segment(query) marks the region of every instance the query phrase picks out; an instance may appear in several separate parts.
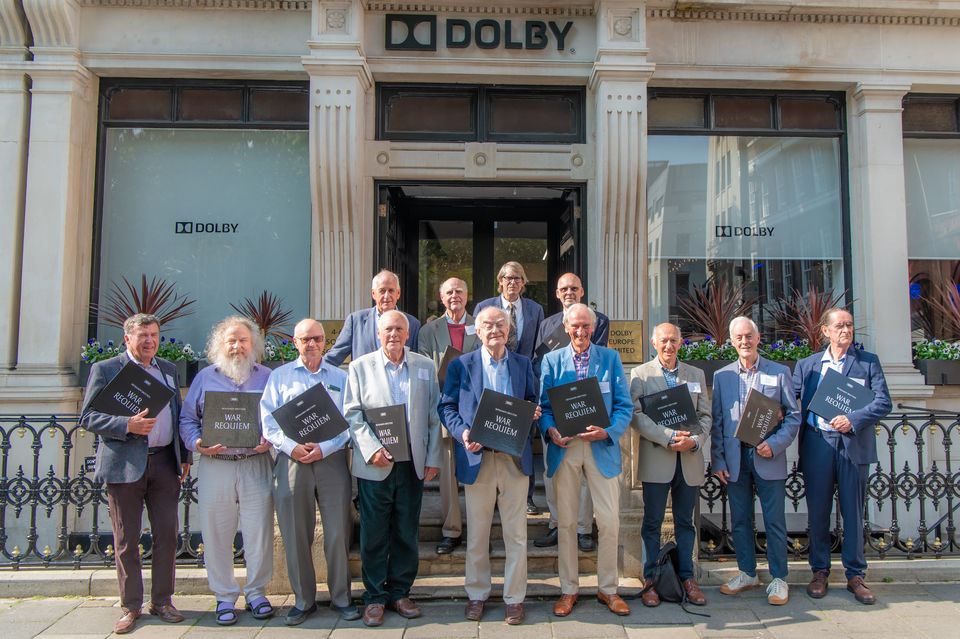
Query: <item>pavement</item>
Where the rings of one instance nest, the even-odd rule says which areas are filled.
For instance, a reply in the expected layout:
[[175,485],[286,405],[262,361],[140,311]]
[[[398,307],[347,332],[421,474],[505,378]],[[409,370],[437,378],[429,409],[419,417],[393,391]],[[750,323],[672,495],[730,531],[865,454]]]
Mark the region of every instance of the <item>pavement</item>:
[[[712,615],[708,618],[687,614],[678,605],[666,603],[655,609],[644,609],[639,601],[631,601],[632,615],[618,618],[597,603],[595,598],[584,593],[570,617],[560,619],[551,614],[554,597],[527,597],[527,621],[522,626],[506,626],[503,622],[503,604],[492,599],[481,623],[463,620],[464,599],[435,599],[422,601],[423,617],[408,621],[388,611],[382,628],[366,628],[360,621],[342,622],[326,605],[299,627],[284,627],[282,617],[293,598],[287,595],[271,596],[274,607],[283,607],[273,619],[259,622],[243,612],[237,625],[222,628],[215,623],[215,599],[208,595],[177,595],[174,602],[187,619],[179,624],[165,624],[154,617],[144,616],[130,637],[163,639],[174,638],[263,639],[301,636],[313,639],[439,639],[498,638],[614,639],[631,638],[696,639],[702,637],[745,637],[806,639],[810,637],[872,639],[896,638],[935,639],[960,636],[960,583],[870,583],[879,600],[875,606],[859,605],[843,587],[835,585],[821,601],[808,598],[800,585],[791,588],[791,599],[785,606],[768,606],[763,588],[732,597],[722,596],[716,586],[703,588],[709,605],[694,610]],[[117,597],[66,597],[0,598],[0,639],[45,638],[91,639],[108,637],[120,613]]]

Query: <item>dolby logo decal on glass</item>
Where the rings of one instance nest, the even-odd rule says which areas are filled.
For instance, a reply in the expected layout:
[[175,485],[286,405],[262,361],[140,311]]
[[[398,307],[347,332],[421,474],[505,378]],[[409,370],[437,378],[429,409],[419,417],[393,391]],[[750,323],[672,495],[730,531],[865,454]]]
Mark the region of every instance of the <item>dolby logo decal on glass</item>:
[[175,223],[175,234],[233,234],[237,233],[239,223],[221,223],[194,221],[179,221]]
[[715,228],[715,237],[719,238],[742,237],[771,237],[774,235],[775,227],[759,226],[743,226],[717,225]]
[[511,20],[444,18],[443,30],[438,30],[438,19],[437,15],[386,14],[385,19],[385,49],[405,51],[437,51],[439,46],[449,49],[463,49],[473,47],[481,49],[542,50],[555,45],[557,51],[563,51],[567,48],[574,25],[573,21]]

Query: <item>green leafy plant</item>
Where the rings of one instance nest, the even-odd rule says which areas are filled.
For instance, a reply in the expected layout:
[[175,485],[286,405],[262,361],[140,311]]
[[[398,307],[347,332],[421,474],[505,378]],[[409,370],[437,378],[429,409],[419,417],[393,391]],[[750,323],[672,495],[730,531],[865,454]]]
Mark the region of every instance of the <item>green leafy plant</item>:
[[190,344],[179,341],[174,338],[166,339],[166,336],[161,336],[160,344],[157,351],[158,356],[169,361],[184,361],[191,362],[197,360],[197,355]]
[[813,354],[815,351],[811,346],[808,340],[795,337],[793,340],[778,340],[766,344],[762,344],[760,348],[761,355],[767,359],[775,361],[796,361]]
[[699,360],[732,360],[737,359],[737,352],[728,339],[722,344],[711,338],[708,334],[703,340],[692,341],[685,338],[678,350],[678,359],[682,361]]
[[290,340],[290,335],[279,328],[289,325],[293,311],[283,308],[283,300],[265,289],[254,301],[247,297],[237,305],[232,303],[230,305],[236,312],[248,318],[256,324],[265,340],[269,339],[280,340]]
[[821,317],[827,309],[838,306],[844,306],[845,291],[835,294],[832,289],[824,291],[813,289],[803,292],[793,288],[791,298],[778,300],[770,310],[775,333],[781,336],[788,336],[806,343],[813,353],[819,351],[825,343],[820,324]]
[[94,338],[90,338],[81,350],[81,362],[90,364],[106,360],[123,353],[125,349],[123,345],[115,345],[112,339],[103,344]]
[[917,360],[960,360],[960,341],[956,342],[950,342],[937,339],[932,340],[922,340],[913,344],[913,357]]
[[272,340],[265,343],[264,353],[263,357],[264,361],[292,361],[299,357],[299,353],[291,340],[284,339]]
[[679,297],[677,303],[686,320],[703,333],[706,338],[722,343],[729,338],[729,322],[738,316],[747,314],[755,302],[754,298],[744,298],[745,283],[732,287],[724,278],[712,277],[704,286],[694,286],[693,291]]
[[174,284],[154,276],[148,283],[146,274],[142,274],[139,289],[123,277],[123,288],[116,282],[111,282],[111,287],[106,296],[106,305],[94,305],[102,323],[109,326],[122,327],[125,320],[131,316],[140,313],[155,315],[163,328],[175,320],[194,313],[190,307],[196,302],[186,296],[176,293]]

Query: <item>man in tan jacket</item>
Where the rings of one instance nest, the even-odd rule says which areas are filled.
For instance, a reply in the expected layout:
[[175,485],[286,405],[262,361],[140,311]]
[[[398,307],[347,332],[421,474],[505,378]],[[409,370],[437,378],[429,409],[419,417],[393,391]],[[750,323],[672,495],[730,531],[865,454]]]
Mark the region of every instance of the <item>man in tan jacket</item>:
[[[654,608],[661,600],[651,583],[654,566],[660,551],[660,538],[668,494],[672,495],[672,507],[680,558],[679,575],[691,604],[704,605],[706,600],[694,577],[694,545],[696,541],[696,529],[693,516],[700,486],[705,479],[703,451],[707,446],[711,425],[710,405],[707,397],[704,373],[700,369],[678,361],[677,356],[681,340],[680,328],[668,322],[655,327],[651,340],[657,355],[654,359],[633,369],[631,375],[631,396],[635,406],[635,424],[641,435],[638,453],[638,472],[643,485],[644,514],[641,532],[645,550],[643,605]],[[645,396],[685,384],[690,392],[699,422],[696,428],[681,430],[660,427],[641,410],[641,399]]]

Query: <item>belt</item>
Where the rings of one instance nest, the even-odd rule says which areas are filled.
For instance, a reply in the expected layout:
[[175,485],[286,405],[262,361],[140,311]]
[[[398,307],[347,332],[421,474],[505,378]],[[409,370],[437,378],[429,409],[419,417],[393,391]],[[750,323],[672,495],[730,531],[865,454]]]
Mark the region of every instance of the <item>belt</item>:
[[151,456],[164,451],[170,446],[169,444],[165,446],[151,447],[148,448],[148,455]]
[[244,453],[237,454],[221,454],[213,455],[210,457],[221,460],[233,461],[237,461],[257,456],[259,453],[248,454]]

